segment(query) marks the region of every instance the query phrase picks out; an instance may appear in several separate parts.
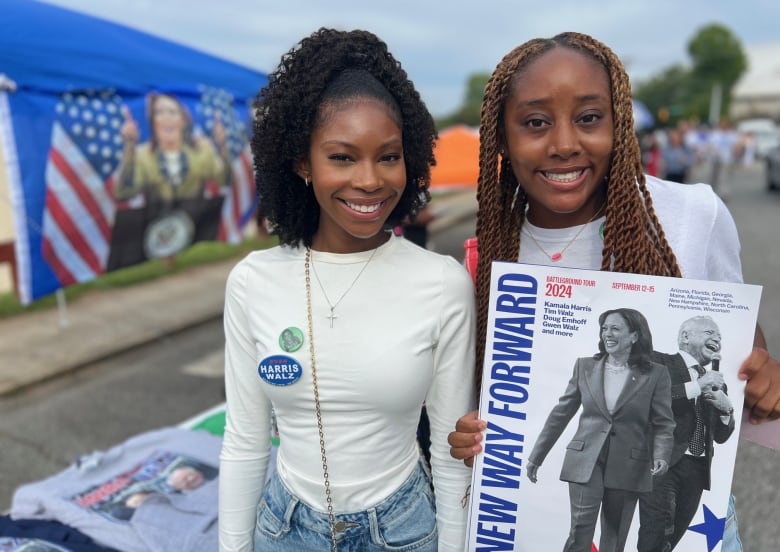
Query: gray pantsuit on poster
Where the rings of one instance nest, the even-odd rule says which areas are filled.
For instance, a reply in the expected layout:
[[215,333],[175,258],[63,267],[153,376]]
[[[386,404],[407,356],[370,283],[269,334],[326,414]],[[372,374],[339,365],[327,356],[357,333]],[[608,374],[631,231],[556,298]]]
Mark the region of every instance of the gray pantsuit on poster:
[[665,366],[653,363],[643,370],[633,365],[629,366],[630,373],[612,412],[608,410],[604,393],[604,359],[588,358],[577,359],[566,390],[550,413],[529,457],[536,466],[541,464],[572,418],[582,406],[578,427],[566,450],[560,478],[570,483],[571,530],[563,551],[589,552],[601,508],[601,527],[600,552],[620,551],[624,547],[638,495],[652,489],[651,471],[654,458],[669,461],[673,445],[674,420],[671,405],[670,377]]

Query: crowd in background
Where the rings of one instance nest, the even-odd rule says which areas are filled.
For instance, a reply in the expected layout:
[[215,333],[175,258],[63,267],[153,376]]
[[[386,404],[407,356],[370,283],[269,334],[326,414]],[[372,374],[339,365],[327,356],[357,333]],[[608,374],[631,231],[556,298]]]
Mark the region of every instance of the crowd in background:
[[754,165],[757,161],[756,141],[752,132],[740,132],[729,122],[725,120],[715,127],[704,124],[694,124],[683,119],[673,128],[644,131],[639,135],[644,167],[647,174],[682,183],[690,182],[691,174],[694,169],[700,168],[707,171],[697,173],[696,181],[704,181],[710,184],[722,195],[727,195],[729,185],[736,167]]

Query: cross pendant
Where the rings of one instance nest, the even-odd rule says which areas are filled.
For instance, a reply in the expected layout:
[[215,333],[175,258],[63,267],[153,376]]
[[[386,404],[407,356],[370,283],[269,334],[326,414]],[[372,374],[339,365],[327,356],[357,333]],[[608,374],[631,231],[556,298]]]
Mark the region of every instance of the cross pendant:
[[334,320],[338,317],[334,314],[334,307],[331,307],[330,310],[330,315],[325,318],[328,318],[330,321],[330,328],[334,328],[333,327]]

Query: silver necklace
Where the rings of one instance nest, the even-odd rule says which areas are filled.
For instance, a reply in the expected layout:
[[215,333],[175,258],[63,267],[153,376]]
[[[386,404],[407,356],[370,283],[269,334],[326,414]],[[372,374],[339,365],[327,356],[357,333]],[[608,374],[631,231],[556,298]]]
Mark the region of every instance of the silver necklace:
[[603,204],[586,223],[581,226],[581,227],[569,242],[559,251],[552,254],[548,253],[526,225],[523,226],[522,231],[526,233],[533,241],[542,253],[554,262],[560,261],[562,259],[565,252],[578,238],[587,226],[587,225],[598,217],[604,208]]
[[316,267],[311,256],[311,249],[307,247],[307,263],[310,261],[316,279],[326,301],[330,309],[330,313],[327,317],[330,321],[330,327],[333,328],[334,320],[338,317],[334,314],[335,309],[354,286],[373,258],[378,248],[374,249],[368,259],[351,283],[334,304],[331,302],[317,272]]

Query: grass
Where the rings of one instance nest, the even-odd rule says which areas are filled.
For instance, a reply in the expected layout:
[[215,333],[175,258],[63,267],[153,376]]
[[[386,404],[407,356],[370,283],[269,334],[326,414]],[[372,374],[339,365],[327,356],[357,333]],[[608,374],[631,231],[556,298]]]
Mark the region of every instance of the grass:
[[[239,244],[228,244],[220,242],[199,242],[175,257],[171,261],[155,260],[110,272],[90,282],[70,286],[64,289],[65,299],[69,301],[95,290],[102,290],[129,286],[175,274],[192,267],[232,259],[238,259],[250,251],[270,247],[277,243],[275,238],[260,239],[250,238]],[[11,293],[0,293],[0,318],[6,318],[30,312],[48,309],[56,307],[56,294],[52,294],[37,300],[26,306],[22,305],[15,294]]]

